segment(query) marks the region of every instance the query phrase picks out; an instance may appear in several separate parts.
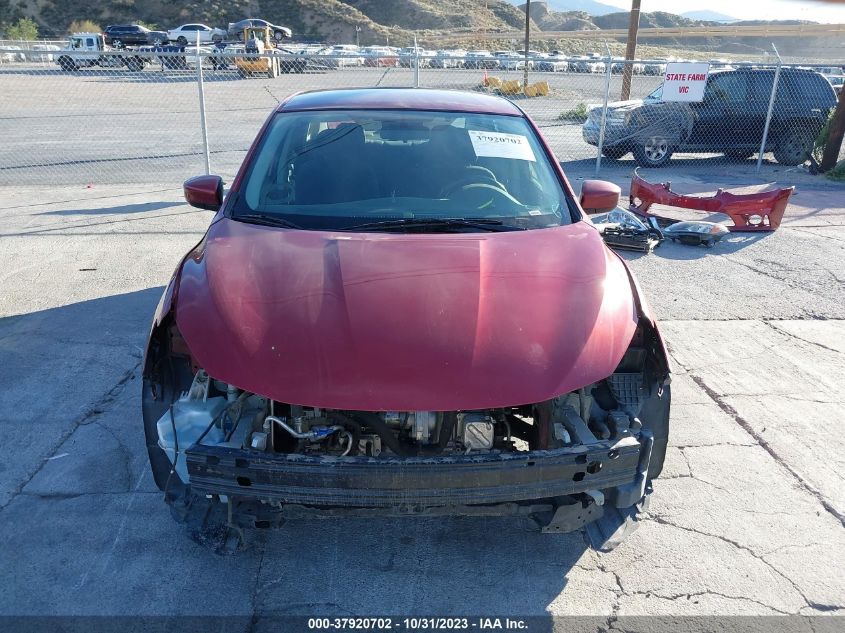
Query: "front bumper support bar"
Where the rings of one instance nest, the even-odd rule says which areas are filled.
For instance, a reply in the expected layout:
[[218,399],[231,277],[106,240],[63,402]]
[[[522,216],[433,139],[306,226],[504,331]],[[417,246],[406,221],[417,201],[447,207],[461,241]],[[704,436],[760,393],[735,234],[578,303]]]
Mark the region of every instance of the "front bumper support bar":
[[198,495],[218,495],[285,505],[292,504],[329,508],[378,508],[412,512],[426,508],[522,502],[619,487],[638,486],[641,464],[650,457],[640,453],[650,451],[651,443],[629,437],[616,441],[600,441],[592,444],[541,451],[397,458],[331,457],[268,453],[196,444],[185,451],[192,492]]

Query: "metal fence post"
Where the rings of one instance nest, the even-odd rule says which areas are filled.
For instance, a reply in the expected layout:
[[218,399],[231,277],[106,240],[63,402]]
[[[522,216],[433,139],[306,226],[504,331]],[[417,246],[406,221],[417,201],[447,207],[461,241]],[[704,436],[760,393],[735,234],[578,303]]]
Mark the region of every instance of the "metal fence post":
[[204,86],[202,67],[202,59],[200,49],[200,33],[197,32],[196,52],[197,58],[197,77],[199,100],[200,120],[203,144],[206,176],[211,174],[210,159],[205,103]]
[[419,89],[419,50],[417,42],[416,33],[414,36],[414,87]]
[[608,44],[605,42],[607,53],[604,98],[597,151],[596,166],[595,174],[598,176],[600,171],[603,145],[605,133],[610,86],[612,66],[612,58]]
[[772,89],[765,122],[761,143],[756,166],[756,173],[760,171],[769,129],[778,87],[779,77],[782,64],[782,60],[773,42],[772,47],[778,60],[774,76]]

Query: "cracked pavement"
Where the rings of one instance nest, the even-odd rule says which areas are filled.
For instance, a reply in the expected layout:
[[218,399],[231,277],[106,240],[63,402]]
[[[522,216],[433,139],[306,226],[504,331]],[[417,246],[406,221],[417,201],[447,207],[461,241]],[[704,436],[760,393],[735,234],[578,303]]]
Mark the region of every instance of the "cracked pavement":
[[[243,552],[223,557],[195,543],[171,517],[149,474],[140,418],[139,360],[154,307],[178,259],[200,238],[212,214],[182,205],[179,186],[1,187],[0,394],[0,542],[4,544],[0,574],[0,614],[223,614],[247,617],[251,630],[262,630],[262,618],[281,615],[466,614],[599,616],[605,629],[625,615],[845,615],[845,459],[838,447],[845,382],[845,249],[842,189],[802,184],[779,232],[767,235],[732,235],[712,250],[666,244],[650,256],[626,255],[659,319],[675,365],[670,443],[663,476],[655,482],[651,505],[638,530],[610,554],[590,550],[582,533],[543,536],[529,521],[499,518],[353,519],[291,519],[282,530],[251,532]],[[681,191],[706,191],[709,182],[673,178]]]

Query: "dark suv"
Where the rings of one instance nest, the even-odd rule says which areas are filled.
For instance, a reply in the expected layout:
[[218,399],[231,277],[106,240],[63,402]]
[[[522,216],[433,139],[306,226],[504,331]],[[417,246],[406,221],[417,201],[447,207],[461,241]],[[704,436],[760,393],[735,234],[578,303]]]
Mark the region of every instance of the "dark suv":
[[167,32],[153,31],[142,26],[138,25],[109,25],[103,32],[106,44],[118,49],[128,45],[153,45],[158,46],[168,42]]
[[[620,158],[630,151],[640,166],[657,167],[666,165],[674,152],[699,153],[722,153],[735,159],[745,159],[759,151],[771,94],[775,69],[741,69],[710,72],[703,100],[697,103],[665,102],[661,100],[662,86],[643,99],[608,104],[603,154],[612,159]],[[778,162],[785,165],[798,165],[806,160],[831,108],[836,106],[836,93],[822,74],[809,70],[786,68],[781,70],[765,151],[771,151]],[[583,128],[583,137],[586,142],[597,146],[601,121],[601,107],[591,110]]]

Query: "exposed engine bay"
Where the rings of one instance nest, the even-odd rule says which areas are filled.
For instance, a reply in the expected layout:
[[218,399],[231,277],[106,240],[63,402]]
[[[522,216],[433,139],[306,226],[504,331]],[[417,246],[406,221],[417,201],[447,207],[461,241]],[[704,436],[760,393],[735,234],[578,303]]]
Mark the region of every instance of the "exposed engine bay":
[[617,371],[606,379],[546,402],[512,407],[469,411],[416,411],[392,412],[331,410],[277,402],[214,379],[201,369],[194,373],[190,387],[176,398],[157,421],[158,445],[167,455],[182,481],[188,484],[189,478],[182,453],[193,444],[225,447],[257,453],[307,455],[311,456],[380,458],[462,455],[477,453],[513,453],[590,444],[602,440],[618,440],[640,432],[644,424],[639,417],[644,403],[655,388],[653,368],[646,367],[647,353],[640,340],[640,345],[633,344]]
[[[607,378],[544,402],[479,410],[441,411],[360,411],[325,409],[279,402],[217,380],[192,363],[175,326],[161,331],[148,359],[143,402],[148,445],[156,481],[177,513],[199,501],[228,503],[229,525],[239,515],[242,525],[276,525],[292,512],[303,510],[334,513],[495,514],[542,516],[541,527],[546,532],[566,532],[587,525],[592,530],[610,515],[617,525],[631,525],[650,488],[649,482],[661,472],[668,438],[669,396],[668,371],[656,332],[643,320],[616,371]],[[595,538],[608,543],[607,533]]]

